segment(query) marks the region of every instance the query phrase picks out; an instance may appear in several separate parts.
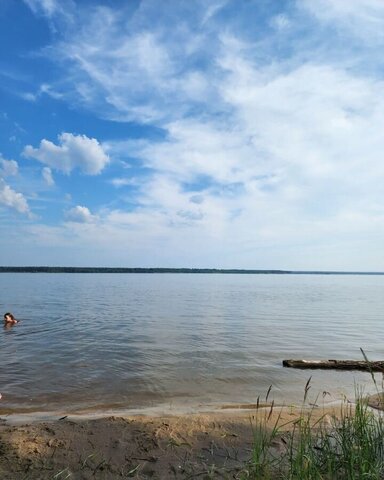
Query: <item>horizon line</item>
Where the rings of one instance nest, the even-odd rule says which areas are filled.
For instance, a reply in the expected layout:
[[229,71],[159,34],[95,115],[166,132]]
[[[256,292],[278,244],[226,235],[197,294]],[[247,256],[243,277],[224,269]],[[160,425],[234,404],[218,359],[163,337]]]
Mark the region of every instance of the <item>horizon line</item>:
[[353,270],[349,271],[333,270],[295,270],[273,269],[255,269],[233,268],[217,268],[183,267],[97,267],[53,266],[0,266],[0,273],[80,273],[197,273],[248,274],[295,274],[340,275],[384,275],[383,271],[363,271]]

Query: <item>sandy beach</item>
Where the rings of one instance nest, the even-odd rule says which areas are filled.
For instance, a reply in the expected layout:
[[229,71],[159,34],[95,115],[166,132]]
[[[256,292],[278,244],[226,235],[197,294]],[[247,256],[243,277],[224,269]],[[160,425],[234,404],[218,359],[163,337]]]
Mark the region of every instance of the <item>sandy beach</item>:
[[[247,462],[251,458],[255,424],[262,420],[269,429],[277,423],[282,427],[282,435],[273,443],[276,450],[283,448],[283,434],[304,411],[298,407],[275,407],[256,410],[255,405],[249,408],[225,409],[216,412],[184,415],[150,416],[112,416],[101,418],[85,418],[70,415],[44,422],[40,421],[23,423],[22,418],[2,417],[0,428],[0,476],[1,480],[74,479],[78,480],[128,478],[145,479],[240,478]],[[341,410],[340,404],[326,407],[319,407],[307,410],[314,422],[324,416],[326,422],[333,415],[339,415]]]

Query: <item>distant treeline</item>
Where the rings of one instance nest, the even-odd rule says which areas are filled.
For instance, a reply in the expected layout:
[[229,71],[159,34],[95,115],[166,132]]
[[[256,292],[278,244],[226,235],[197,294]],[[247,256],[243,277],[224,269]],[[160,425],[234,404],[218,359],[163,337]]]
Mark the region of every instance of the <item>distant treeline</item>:
[[190,268],[120,268],[98,267],[60,267],[38,266],[24,267],[0,266],[0,272],[42,273],[205,273],[227,273],[262,274],[286,274],[292,272],[280,270],[253,270],[231,269]]
[[223,269],[201,268],[120,268],[98,267],[63,267],[41,266],[24,266],[20,267],[10,266],[0,266],[0,273],[6,272],[21,273],[162,273],[219,274],[297,274],[326,275],[384,275],[384,272],[352,272],[330,271],[299,271],[277,270],[245,269]]

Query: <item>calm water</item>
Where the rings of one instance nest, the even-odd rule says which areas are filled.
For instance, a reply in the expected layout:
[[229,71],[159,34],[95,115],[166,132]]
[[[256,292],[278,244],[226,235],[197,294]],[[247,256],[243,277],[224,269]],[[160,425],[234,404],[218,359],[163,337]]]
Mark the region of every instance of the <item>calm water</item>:
[[344,394],[354,396],[354,382],[365,386],[367,392],[374,391],[369,374],[356,372],[304,371],[282,368],[281,361],[286,358],[320,358],[361,359],[360,346],[371,359],[384,359],[384,276],[245,275],[155,274],[23,274],[1,273],[0,278],[0,304],[2,312],[11,311],[23,321],[12,329],[0,329],[0,376],[1,408],[72,411],[86,409],[148,409],[152,408],[197,410],[230,403],[256,402],[257,396],[264,397],[271,383],[275,401],[285,403],[300,402],[306,380],[312,375],[312,397],[326,390],[337,400]]

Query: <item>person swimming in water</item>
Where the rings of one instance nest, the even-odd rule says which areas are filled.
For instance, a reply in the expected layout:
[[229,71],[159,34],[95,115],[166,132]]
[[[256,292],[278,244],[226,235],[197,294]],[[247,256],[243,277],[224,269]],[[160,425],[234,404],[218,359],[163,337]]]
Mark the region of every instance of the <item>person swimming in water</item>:
[[13,325],[18,323],[18,320],[16,320],[12,313],[8,312],[4,314],[4,325],[7,326]]

